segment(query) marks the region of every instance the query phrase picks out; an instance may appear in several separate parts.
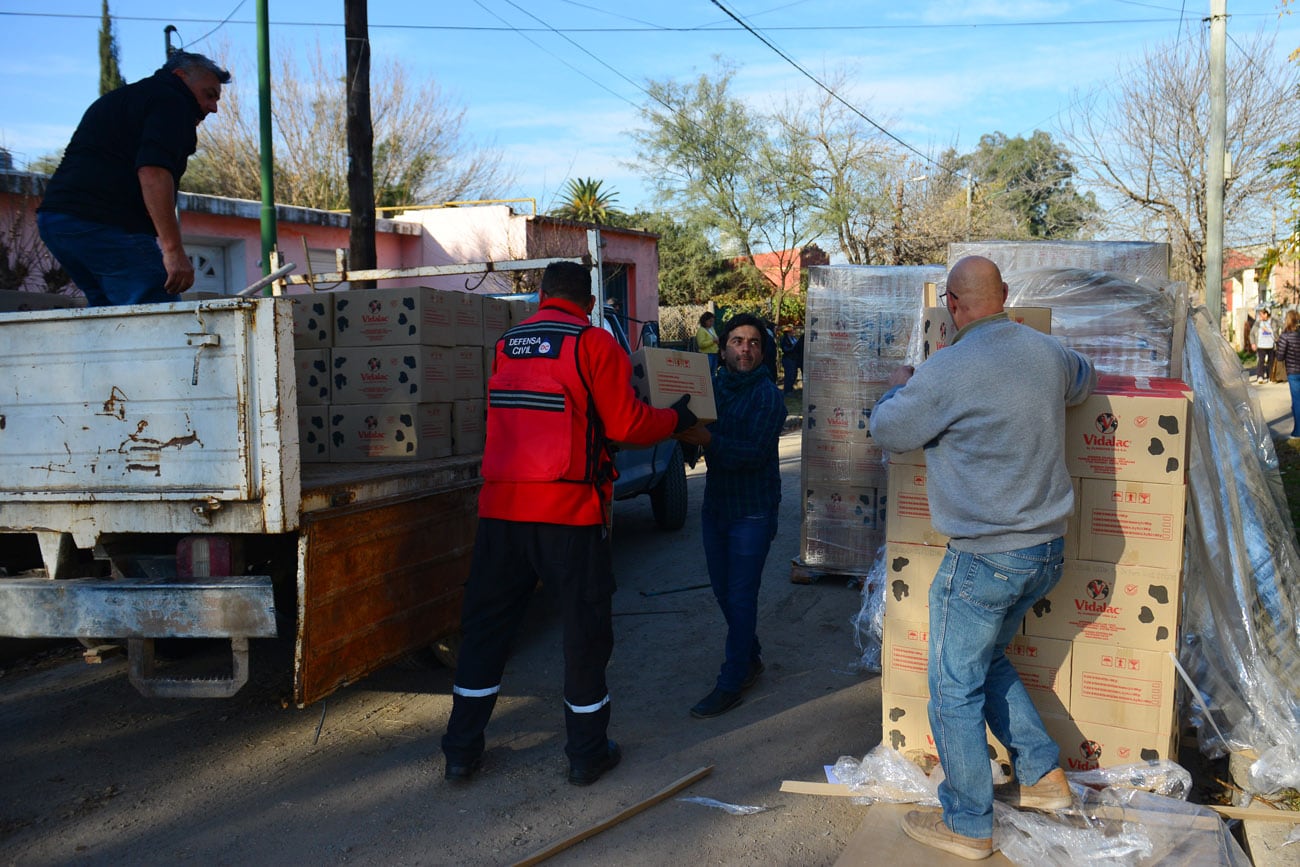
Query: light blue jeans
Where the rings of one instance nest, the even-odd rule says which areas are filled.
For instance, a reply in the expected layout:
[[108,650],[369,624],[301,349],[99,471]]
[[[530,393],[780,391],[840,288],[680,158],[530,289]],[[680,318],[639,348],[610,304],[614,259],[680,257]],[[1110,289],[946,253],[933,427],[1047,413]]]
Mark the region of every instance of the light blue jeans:
[[1002,553],[974,554],[948,550],[930,588],[929,691],[928,714],[945,777],[938,790],[946,824],[955,832],[973,838],[990,838],[993,827],[993,785],[984,723],[1010,753],[1017,779],[1031,785],[1059,764],[1059,750],[1045,730],[1020,678],[1003,652],[1031,606],[1058,583],[1063,569],[1062,538],[1031,547]]

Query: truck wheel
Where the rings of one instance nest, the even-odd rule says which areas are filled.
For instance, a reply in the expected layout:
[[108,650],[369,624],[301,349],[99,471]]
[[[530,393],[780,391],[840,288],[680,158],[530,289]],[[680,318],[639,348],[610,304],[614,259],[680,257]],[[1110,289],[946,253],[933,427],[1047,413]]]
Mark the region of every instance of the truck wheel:
[[650,493],[653,516],[657,526],[662,530],[670,531],[679,529],[684,526],[687,517],[688,503],[685,462],[680,448],[674,448],[669,465],[663,477]]

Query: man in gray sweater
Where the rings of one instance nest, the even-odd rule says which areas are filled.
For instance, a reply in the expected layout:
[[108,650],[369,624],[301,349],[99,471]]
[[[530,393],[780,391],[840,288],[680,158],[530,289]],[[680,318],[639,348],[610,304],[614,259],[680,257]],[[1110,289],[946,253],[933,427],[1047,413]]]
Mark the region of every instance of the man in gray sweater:
[[919,842],[975,861],[992,855],[994,786],[985,741],[985,723],[1011,754],[1017,781],[997,794],[1016,806],[1052,810],[1066,807],[1072,802],[1058,753],[1021,681],[1003,652],[1030,606],[1054,587],[1062,573],[1062,538],[1073,507],[1073,492],[1063,456],[1065,409],[1086,399],[1097,384],[1092,362],[1054,338],[1009,320],[1003,309],[1008,290],[995,263],[981,257],[967,257],[950,269],[944,300],[958,329],[954,341],[917,368],[900,366],[871,413],[871,435],[882,448],[895,453],[924,447],[928,471],[927,493],[933,526],[951,540],[929,592],[929,718],[945,778],[938,789],[943,813],[914,811],[904,816],[903,831]]

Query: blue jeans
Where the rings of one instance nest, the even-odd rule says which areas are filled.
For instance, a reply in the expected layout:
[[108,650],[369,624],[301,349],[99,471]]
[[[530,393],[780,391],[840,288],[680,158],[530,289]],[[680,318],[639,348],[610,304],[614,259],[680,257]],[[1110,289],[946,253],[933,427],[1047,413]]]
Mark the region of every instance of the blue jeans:
[[153,235],[130,233],[116,227],[57,212],[39,212],[37,216],[38,231],[43,242],[87,299],[87,305],[93,307],[115,305],[174,302],[180,299],[164,289],[167,277],[160,248]]
[[993,827],[993,786],[984,725],[1008,748],[1018,780],[1031,785],[1059,765],[1059,750],[1046,731],[1018,675],[1003,652],[1030,607],[1058,583],[1063,569],[1061,538],[1032,547],[994,554],[973,554],[948,550],[930,588],[929,690],[928,714],[945,778],[938,788],[945,821],[954,832],[974,838],[990,838]]
[[752,664],[760,659],[761,647],[757,637],[757,603],[763,569],[777,525],[776,512],[727,520],[705,510],[702,515],[703,545],[712,588],[728,626],[725,647],[725,657],[716,685],[722,690],[739,692]]
[[1288,375],[1287,379],[1290,391],[1291,403],[1293,419],[1293,430],[1291,434],[1292,437],[1300,437],[1300,374],[1295,375]]

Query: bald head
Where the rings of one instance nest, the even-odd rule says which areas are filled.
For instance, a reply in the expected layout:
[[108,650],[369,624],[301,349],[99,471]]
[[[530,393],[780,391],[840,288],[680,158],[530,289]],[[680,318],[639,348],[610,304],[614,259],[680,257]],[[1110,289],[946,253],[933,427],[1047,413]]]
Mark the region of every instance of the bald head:
[[955,323],[959,329],[978,319],[999,313],[1003,311],[1008,289],[996,264],[984,257],[972,256],[959,260],[949,272],[946,285],[947,291],[947,305]]

